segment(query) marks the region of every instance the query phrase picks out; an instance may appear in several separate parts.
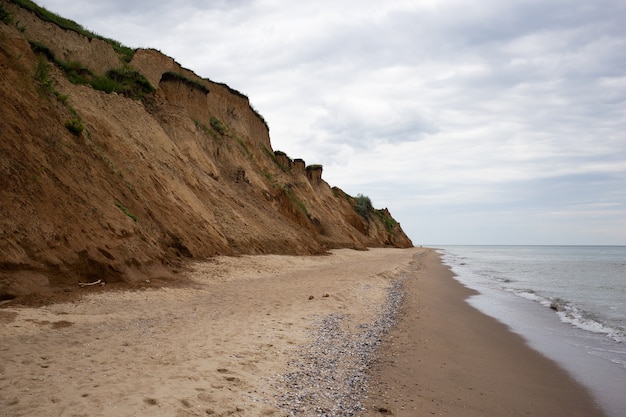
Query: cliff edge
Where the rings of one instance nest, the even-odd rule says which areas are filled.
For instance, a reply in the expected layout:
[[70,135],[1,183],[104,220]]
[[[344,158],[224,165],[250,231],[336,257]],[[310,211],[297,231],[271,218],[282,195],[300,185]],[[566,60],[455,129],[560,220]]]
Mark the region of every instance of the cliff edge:
[[250,105],[248,98],[230,87],[200,77],[156,50],[133,50],[85,31],[77,24],[54,15],[28,1],[0,1],[0,301],[34,293],[77,288],[77,283],[103,280],[109,283],[140,285],[171,279],[188,261],[206,259],[216,255],[261,254],[321,254],[332,248],[409,247],[413,244],[387,210],[374,210],[366,196],[353,197],[325,183],[320,165],[309,165],[272,149],[267,123]]

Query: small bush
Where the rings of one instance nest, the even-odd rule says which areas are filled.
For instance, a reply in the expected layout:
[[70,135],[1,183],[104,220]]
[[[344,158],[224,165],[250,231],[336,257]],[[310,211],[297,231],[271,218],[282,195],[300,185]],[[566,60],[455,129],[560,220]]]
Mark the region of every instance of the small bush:
[[355,211],[364,218],[367,219],[370,217],[370,214],[373,210],[373,206],[369,197],[365,196],[359,193],[355,199],[356,203],[355,207]]
[[79,118],[72,118],[65,122],[65,126],[72,134],[76,136],[80,136],[84,130],[84,126],[82,122]]
[[54,91],[54,94],[59,102],[65,105],[67,105],[69,98],[69,96],[65,94],[62,94],[56,91]]

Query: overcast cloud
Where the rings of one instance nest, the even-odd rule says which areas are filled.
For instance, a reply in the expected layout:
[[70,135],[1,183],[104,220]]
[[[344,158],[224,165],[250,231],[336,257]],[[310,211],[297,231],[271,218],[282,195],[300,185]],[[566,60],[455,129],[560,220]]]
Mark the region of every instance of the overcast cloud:
[[269,124],[273,147],[308,163],[323,164],[325,180],[351,194],[368,194],[376,207],[388,207],[416,244],[626,244],[626,3],[622,0],[389,0],[329,0],[303,1],[269,0],[97,1],[41,0],[37,3],[90,29],[132,47],[156,48],[201,76],[225,83],[246,94]]

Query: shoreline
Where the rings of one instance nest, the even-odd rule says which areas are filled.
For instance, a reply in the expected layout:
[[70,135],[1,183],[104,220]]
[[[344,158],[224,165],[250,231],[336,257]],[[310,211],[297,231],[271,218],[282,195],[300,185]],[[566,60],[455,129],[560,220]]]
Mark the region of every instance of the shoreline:
[[500,323],[476,311],[463,300],[473,292],[456,281],[433,249],[399,249],[383,248],[364,251],[341,249],[323,257],[268,255],[217,258],[191,265],[190,286],[132,291],[95,292],[77,300],[37,307],[3,305],[0,310],[0,417],[84,414],[98,416],[138,415],[190,417],[195,416],[292,416],[313,415],[373,417],[382,415],[409,416],[429,415],[476,416],[602,416],[587,392],[556,365],[535,351]]
[[455,280],[453,274],[434,250],[430,249],[417,260],[419,267],[415,275],[405,282],[405,298],[400,310],[396,327],[391,330],[381,348],[379,359],[371,369],[370,388],[366,405],[366,417],[386,415],[403,416],[430,415],[479,417],[490,416],[600,417],[605,416],[588,390],[555,363],[530,347],[522,337],[510,331],[507,326],[471,307],[465,300],[475,292]]

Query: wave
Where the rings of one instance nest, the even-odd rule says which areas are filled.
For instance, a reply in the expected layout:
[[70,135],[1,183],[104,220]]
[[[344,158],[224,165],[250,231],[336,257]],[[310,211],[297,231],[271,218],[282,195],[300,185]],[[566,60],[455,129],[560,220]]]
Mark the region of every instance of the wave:
[[558,297],[546,298],[529,289],[517,290],[509,289],[509,291],[520,297],[537,302],[544,306],[549,308],[555,312],[562,322],[569,324],[586,331],[605,335],[617,342],[622,343],[626,343],[626,333],[625,329],[610,326],[603,323],[594,315],[574,305],[568,301]]

